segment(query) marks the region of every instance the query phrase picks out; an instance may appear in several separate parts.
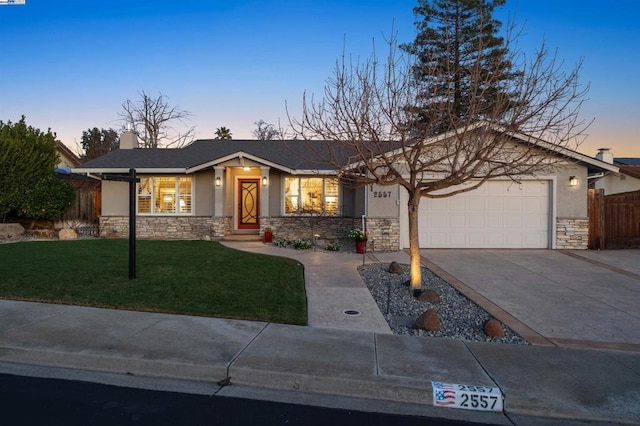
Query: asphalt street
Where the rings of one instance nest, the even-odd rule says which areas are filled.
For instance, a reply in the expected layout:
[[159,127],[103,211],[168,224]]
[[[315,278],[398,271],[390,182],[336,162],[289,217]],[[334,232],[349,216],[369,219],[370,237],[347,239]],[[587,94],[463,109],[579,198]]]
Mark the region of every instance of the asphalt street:
[[480,424],[434,418],[384,414],[249,399],[155,391],[67,380],[37,378],[1,374],[0,379],[0,413],[2,424],[14,426],[63,425],[173,425],[303,425],[307,426],[350,425],[387,426],[391,424],[401,426],[434,425],[475,425]]

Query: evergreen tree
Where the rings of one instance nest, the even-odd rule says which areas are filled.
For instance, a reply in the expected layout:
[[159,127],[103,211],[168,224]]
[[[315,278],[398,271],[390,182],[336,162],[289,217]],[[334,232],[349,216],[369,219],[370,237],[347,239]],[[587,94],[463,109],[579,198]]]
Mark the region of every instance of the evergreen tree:
[[481,119],[485,117],[496,117],[498,112],[507,112],[512,106],[510,84],[519,74],[512,69],[509,52],[502,37],[497,34],[503,24],[492,17],[493,9],[505,5],[505,0],[420,0],[414,12],[420,19],[415,22],[418,32],[414,41],[400,47],[407,52],[415,56],[413,75],[422,88],[416,103],[410,107],[431,111],[423,113],[420,127],[431,126],[428,133],[435,134],[456,128],[462,120],[471,116]]
[[119,148],[119,137],[116,131],[112,129],[99,129],[96,127],[83,132],[81,142],[82,148],[86,151],[82,158],[83,161],[99,157]]
[[54,133],[49,130],[45,133],[26,124],[26,120],[23,115],[19,121],[13,124],[10,120],[6,123],[0,121],[0,222],[8,213],[17,213],[24,203],[25,195],[39,182],[50,177],[58,161],[57,146]]

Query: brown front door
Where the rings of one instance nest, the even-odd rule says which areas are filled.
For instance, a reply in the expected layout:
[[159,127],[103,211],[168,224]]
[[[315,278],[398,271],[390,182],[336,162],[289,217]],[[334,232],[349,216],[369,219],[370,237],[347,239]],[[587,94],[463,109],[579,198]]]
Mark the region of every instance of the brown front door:
[[260,194],[259,187],[260,179],[238,179],[238,229],[246,230],[255,229],[259,229]]

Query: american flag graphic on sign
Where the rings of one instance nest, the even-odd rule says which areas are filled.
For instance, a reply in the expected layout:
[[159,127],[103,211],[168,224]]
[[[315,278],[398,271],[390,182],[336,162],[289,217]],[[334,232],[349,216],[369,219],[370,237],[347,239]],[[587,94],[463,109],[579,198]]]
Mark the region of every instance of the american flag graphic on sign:
[[433,387],[439,389],[448,389],[452,390],[455,389],[454,386],[454,384],[450,384],[446,383],[438,382],[433,381],[432,384]]
[[435,393],[435,404],[443,406],[455,404],[455,391],[449,390],[437,390]]

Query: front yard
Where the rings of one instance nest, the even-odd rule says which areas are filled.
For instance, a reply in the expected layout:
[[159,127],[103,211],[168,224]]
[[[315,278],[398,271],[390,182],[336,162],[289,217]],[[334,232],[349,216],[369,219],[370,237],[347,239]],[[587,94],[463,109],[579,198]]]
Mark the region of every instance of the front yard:
[[76,241],[45,241],[0,244],[0,298],[70,304],[121,309],[233,318],[305,325],[307,319],[303,266],[293,260],[232,250],[214,242],[200,241],[157,241],[141,240],[137,242],[137,279],[128,280],[128,240],[80,240]]

